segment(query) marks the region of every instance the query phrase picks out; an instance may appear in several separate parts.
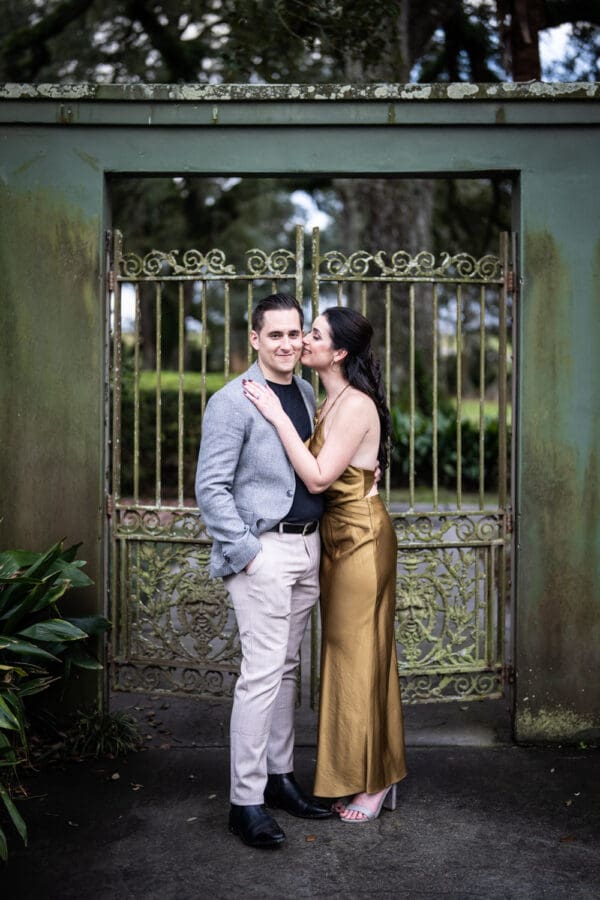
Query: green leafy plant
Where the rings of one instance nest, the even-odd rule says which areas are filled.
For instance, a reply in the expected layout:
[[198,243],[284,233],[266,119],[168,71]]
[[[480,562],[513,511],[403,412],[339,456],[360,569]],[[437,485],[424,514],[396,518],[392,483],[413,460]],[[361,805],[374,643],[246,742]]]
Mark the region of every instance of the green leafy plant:
[[121,710],[103,714],[94,709],[92,710],[79,710],[68,728],[65,741],[65,748],[74,757],[108,757],[118,756],[139,748],[142,742],[139,726],[135,719],[125,711]]
[[[457,463],[456,420],[455,414],[439,410],[437,424],[438,452],[438,477],[441,486],[452,487],[456,484]],[[431,484],[433,459],[433,424],[431,418],[416,410],[414,417],[414,444],[415,478],[417,484]],[[392,452],[392,481],[397,482],[408,477],[410,454],[410,415],[396,406],[391,409],[393,429]],[[466,418],[461,423],[461,467],[463,483],[466,489],[477,489],[480,474],[479,445],[479,427]],[[498,419],[486,417],[484,423],[484,466],[486,486],[490,489],[498,488],[498,452],[499,432]]]
[[[75,559],[79,544],[64,550],[61,541],[44,553],[16,550],[0,552],[0,796],[10,819],[23,840],[27,844],[27,827],[11,797],[10,786],[17,774],[17,768],[28,760],[28,720],[26,712],[26,699],[44,690],[61,677],[68,677],[73,667],[88,669],[102,669],[101,664],[83,645],[88,637],[102,633],[110,626],[108,620],[101,616],[71,618],[62,616],[57,604],[70,587],[85,587],[93,583],[82,570],[85,561]],[[6,860],[8,852],[6,835],[0,824],[0,859]]]

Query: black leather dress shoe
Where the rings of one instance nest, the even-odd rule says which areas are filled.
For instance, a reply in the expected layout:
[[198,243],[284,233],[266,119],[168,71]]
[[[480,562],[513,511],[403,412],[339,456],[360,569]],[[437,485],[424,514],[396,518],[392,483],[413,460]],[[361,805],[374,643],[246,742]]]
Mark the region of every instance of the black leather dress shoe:
[[285,839],[285,834],[274,819],[268,814],[262,805],[239,806],[231,803],[229,819],[229,831],[239,836],[244,843],[252,847],[269,849],[279,847]]
[[268,778],[264,796],[266,805],[273,808],[282,809],[292,815],[303,818],[312,819],[324,819],[333,816],[332,811],[304,794],[295,780],[293,772],[284,774],[270,774]]

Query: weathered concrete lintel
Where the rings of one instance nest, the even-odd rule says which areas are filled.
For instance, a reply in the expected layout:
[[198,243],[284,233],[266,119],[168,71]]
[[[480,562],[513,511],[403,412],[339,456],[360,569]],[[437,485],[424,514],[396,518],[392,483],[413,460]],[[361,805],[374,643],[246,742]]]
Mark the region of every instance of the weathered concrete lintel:
[[223,102],[230,101],[266,102],[271,101],[433,101],[509,101],[600,100],[600,82],[548,83],[544,82],[473,84],[460,82],[441,84],[392,84],[385,83],[366,85],[353,84],[277,85],[221,84],[216,85],[198,84],[98,84],[94,83],[72,84],[24,84],[10,83],[0,84],[0,100],[47,100],[86,101],[90,100],[131,101]]

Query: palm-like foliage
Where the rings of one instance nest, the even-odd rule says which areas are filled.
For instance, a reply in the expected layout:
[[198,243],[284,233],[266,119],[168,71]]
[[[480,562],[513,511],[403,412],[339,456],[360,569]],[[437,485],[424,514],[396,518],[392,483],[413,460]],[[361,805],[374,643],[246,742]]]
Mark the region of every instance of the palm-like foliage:
[[[26,704],[27,698],[44,690],[55,680],[70,673],[72,666],[96,670],[102,666],[81,644],[90,636],[97,635],[110,626],[105,617],[67,618],[62,616],[57,604],[69,587],[88,587],[92,582],[82,569],[86,562],[76,559],[77,545],[64,550],[61,541],[44,553],[16,550],[0,553],[0,796],[11,820],[26,844],[27,840],[26,825],[10,796],[8,782],[16,773],[18,766],[26,762],[28,753]],[[0,860],[7,857],[6,834],[0,824]]]

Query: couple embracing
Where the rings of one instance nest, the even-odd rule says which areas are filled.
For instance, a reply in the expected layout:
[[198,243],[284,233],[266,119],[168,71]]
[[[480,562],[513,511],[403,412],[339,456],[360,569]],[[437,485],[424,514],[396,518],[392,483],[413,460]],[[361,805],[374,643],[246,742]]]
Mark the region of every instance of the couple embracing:
[[[405,776],[403,727],[394,631],[397,538],[377,488],[375,472],[386,469],[390,421],[378,365],[371,352],[372,326],[363,316],[347,308],[333,307],[316,318],[309,333],[303,334],[303,312],[294,298],[277,293],[260,301],[253,310],[251,340],[258,362],[211,397],[205,412],[196,480],[196,498],[212,539],[211,576],[222,577],[236,614],[242,653],[241,671],[235,689],[230,728],[231,781],[229,829],[251,847],[280,847],[286,836],[267,808],[310,819],[325,819],[337,813],[343,823],[365,823],[377,817],[383,805],[394,808],[396,783]],[[297,783],[293,772],[294,712],[300,645],[312,609],[320,594],[322,631],[318,744],[314,795],[329,800],[323,803],[306,794]],[[327,395],[318,411],[311,385],[293,374],[299,359],[318,373]]]

